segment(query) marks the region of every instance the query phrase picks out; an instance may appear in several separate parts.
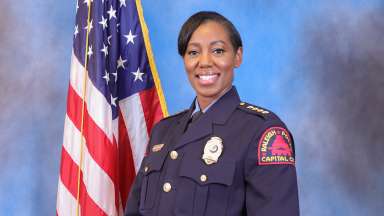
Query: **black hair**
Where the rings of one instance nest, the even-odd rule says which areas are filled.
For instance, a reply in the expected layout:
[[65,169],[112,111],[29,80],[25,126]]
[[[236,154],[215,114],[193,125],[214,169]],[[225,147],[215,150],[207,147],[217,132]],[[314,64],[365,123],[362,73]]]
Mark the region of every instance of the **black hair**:
[[178,40],[178,52],[180,56],[184,56],[189,42],[194,31],[201,25],[209,21],[213,21],[222,24],[228,33],[230,40],[235,52],[242,46],[242,41],[239,33],[233,24],[226,18],[222,15],[216,12],[210,11],[200,11],[189,17],[187,21],[183,25],[179,33]]

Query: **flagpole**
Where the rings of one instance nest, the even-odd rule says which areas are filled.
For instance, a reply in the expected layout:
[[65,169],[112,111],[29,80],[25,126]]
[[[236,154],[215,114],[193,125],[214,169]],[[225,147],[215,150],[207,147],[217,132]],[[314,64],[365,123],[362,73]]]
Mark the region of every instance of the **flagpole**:
[[88,0],[88,7],[87,22],[86,43],[84,58],[85,60],[83,73],[83,77],[82,102],[81,119],[80,148],[80,159],[78,168],[77,189],[77,195],[76,216],[79,216],[80,202],[80,192],[81,180],[80,175],[81,177],[81,171],[83,160],[83,149],[84,141],[83,136],[84,130],[84,116],[86,96],[87,78],[88,80],[87,71],[88,58],[87,56],[88,52],[89,34],[90,30],[91,30],[90,26],[91,4],[91,0]]

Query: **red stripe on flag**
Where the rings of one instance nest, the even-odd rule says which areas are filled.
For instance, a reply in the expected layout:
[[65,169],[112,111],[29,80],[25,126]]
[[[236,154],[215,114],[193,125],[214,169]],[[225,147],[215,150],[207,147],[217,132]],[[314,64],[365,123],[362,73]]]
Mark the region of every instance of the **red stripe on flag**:
[[135,170],[133,156],[128,134],[121,111],[119,111],[119,123],[118,121],[119,127],[119,137],[118,141],[119,157],[119,188],[122,202],[122,206],[125,207],[128,196],[129,191],[135,177]]
[[[61,176],[61,180],[63,184],[74,197],[77,198],[77,194],[78,170],[78,166],[72,159],[66,150],[63,147],[62,150],[61,165],[60,170]],[[82,174],[81,172],[80,180],[81,184],[80,185],[80,193],[79,198],[81,211],[81,215],[90,215],[101,216],[106,215],[102,209],[91,199],[87,193],[85,186],[83,182]]]
[[159,98],[155,87],[152,88],[144,91],[139,92],[140,96],[140,97],[146,122],[148,134],[150,134],[152,128],[154,124],[161,120],[163,118],[163,114],[161,108]]
[[[85,138],[87,147],[90,154],[95,161],[107,174],[112,180],[115,186],[117,185],[117,174],[116,165],[117,161],[113,158],[117,158],[117,151],[116,142],[112,143],[109,139],[105,134],[102,129],[100,129],[89,115],[88,111],[85,107],[84,112],[84,122],[83,135]],[[67,115],[72,121],[76,127],[80,132],[81,129],[81,114],[82,100],[77,94],[70,84],[68,92]]]

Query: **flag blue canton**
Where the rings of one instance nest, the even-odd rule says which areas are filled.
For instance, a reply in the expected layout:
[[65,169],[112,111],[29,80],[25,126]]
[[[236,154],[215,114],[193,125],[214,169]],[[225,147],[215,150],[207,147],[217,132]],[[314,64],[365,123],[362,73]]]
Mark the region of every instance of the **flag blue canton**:
[[[118,113],[118,101],[128,97],[138,92],[154,87],[154,82],[148,60],[138,14],[134,0],[91,0],[91,15],[89,25],[87,24],[88,10],[88,0],[82,0],[77,2],[77,10],[73,49],[75,55],[82,65],[85,66],[85,57],[88,57],[87,68],[89,78],[93,84],[104,96],[111,106],[113,118],[116,118]],[[88,43],[88,51],[86,51],[86,36],[88,28],[90,29]]]

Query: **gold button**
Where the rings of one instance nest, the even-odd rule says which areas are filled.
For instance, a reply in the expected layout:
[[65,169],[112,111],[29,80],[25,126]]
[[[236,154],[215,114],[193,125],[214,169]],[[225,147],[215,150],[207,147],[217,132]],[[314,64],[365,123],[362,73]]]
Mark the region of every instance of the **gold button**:
[[171,151],[170,154],[171,159],[175,160],[176,158],[177,160],[178,155],[177,151]]
[[200,180],[203,182],[206,182],[207,180],[207,176],[203,174],[203,175],[200,176]]
[[172,187],[171,188],[171,184],[169,182],[165,182],[167,183],[164,183],[163,187],[163,191],[166,192],[170,192]]
[[147,172],[149,168],[148,166],[145,166],[144,171]]

